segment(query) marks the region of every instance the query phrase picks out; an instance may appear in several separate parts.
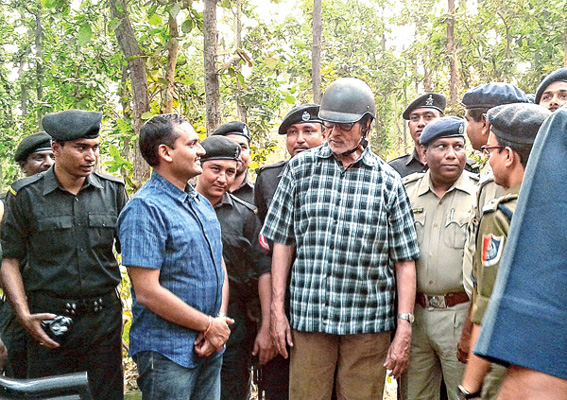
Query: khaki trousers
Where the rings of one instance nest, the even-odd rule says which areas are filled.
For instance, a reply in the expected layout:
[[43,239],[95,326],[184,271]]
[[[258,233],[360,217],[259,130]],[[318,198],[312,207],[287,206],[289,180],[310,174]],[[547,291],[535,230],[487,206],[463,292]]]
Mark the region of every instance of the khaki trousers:
[[415,309],[415,321],[413,325],[409,367],[407,372],[401,377],[400,389],[403,400],[438,400],[440,396],[440,388],[441,380],[443,376],[446,386],[449,400],[458,400],[457,387],[461,382],[466,365],[457,360],[457,344],[460,337],[469,303],[467,302],[450,308],[442,309],[428,309],[416,304]]
[[333,335],[318,333],[299,332],[292,331],[294,345],[291,349],[290,378],[290,400],[331,400],[332,390],[335,385],[338,400],[382,400],[386,372],[383,366],[389,346],[391,331],[373,334]]

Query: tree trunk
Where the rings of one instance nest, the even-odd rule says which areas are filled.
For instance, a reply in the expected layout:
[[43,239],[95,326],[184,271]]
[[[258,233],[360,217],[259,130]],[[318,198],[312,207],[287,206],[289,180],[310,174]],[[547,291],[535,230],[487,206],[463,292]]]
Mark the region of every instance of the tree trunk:
[[[132,90],[133,104],[133,120],[134,136],[138,136],[143,122],[141,117],[145,112],[149,111],[149,101],[146,68],[143,54],[134,33],[127,11],[126,3],[122,0],[109,0],[109,4],[112,18],[118,19],[120,22],[115,31],[118,43],[128,63]],[[150,171],[149,167],[142,157],[138,146],[134,145],[133,170],[133,181],[139,187],[149,176]]]
[[[236,96],[237,105],[238,117],[241,122],[247,123],[247,110],[243,103],[243,98],[244,94],[242,85],[239,78],[237,78],[237,98]],[[237,51],[240,51],[242,46],[242,0],[237,0],[236,25],[236,45]],[[241,57],[239,57],[236,67],[237,73],[242,74]]]
[[204,59],[205,81],[206,107],[206,123],[207,135],[211,134],[221,123],[220,104],[220,89],[218,73],[216,62],[218,46],[217,21],[216,12],[217,0],[204,0],[203,26],[204,32]]
[[458,66],[457,57],[457,52],[455,40],[455,0],[448,0],[447,36],[447,48],[450,64],[450,83],[449,108],[452,108],[456,105],[459,86]]
[[312,66],[313,100],[315,104],[320,104],[322,95],[321,92],[321,50],[322,28],[322,0],[314,0],[313,17],[313,35],[312,58]]
[[[37,101],[39,105],[42,101],[43,95],[43,52],[42,43],[43,29],[41,19],[41,2],[38,2],[37,6],[37,10],[35,13],[36,28],[35,37],[36,61],[36,87]],[[43,108],[38,106],[37,113],[37,120],[41,122],[43,115]]]
[[[168,113],[173,113],[173,101],[175,90],[175,73],[179,47],[178,36],[178,26],[175,15],[174,17],[170,12],[169,17],[169,33],[170,39],[168,45],[168,56],[165,77],[168,86],[166,92],[163,112]],[[175,0],[170,4],[176,4]]]

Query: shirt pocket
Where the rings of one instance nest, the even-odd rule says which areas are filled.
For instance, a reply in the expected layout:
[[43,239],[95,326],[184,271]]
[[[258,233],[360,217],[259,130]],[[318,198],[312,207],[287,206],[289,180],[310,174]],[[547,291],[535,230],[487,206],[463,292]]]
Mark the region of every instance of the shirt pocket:
[[117,218],[115,214],[109,214],[89,213],[88,218],[88,233],[90,246],[97,249],[112,250],[114,240]]
[[445,225],[445,229],[444,240],[445,245],[451,248],[459,249],[463,249],[465,244],[467,228],[467,224],[469,220],[470,216],[470,212],[451,212],[447,217]]
[[38,218],[37,223],[37,229],[33,243],[36,247],[39,254],[46,252],[49,254],[54,254],[63,252],[67,250],[70,244],[74,243],[73,238],[73,220],[72,216],[55,216],[53,217]]
[[419,245],[421,246],[422,243],[424,238],[425,232],[426,212],[424,211],[420,211],[422,212],[414,213],[413,215],[415,222],[415,226]]

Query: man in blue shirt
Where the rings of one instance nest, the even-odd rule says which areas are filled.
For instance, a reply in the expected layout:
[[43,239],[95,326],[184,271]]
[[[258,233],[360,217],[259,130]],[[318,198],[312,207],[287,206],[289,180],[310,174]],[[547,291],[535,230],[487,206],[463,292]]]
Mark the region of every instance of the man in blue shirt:
[[191,186],[187,184],[188,180],[202,173],[200,158],[205,152],[194,129],[184,117],[174,114],[153,116],[141,130],[139,142],[142,155],[153,168],[152,177],[132,198],[119,217],[118,227],[122,248],[122,262],[127,266],[133,287],[133,321],[130,333],[130,352],[137,364],[139,375],[138,383],[145,399],[220,399],[220,374],[223,350],[230,333],[229,325],[234,322],[225,316],[228,302],[228,282],[223,260],[220,227],[212,205]]

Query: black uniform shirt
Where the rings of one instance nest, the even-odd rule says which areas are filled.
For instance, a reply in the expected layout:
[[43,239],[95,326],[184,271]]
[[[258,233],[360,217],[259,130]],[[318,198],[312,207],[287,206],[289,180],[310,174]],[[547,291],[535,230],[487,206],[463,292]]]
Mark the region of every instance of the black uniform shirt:
[[[52,167],[45,172],[18,181],[13,184],[7,199],[7,207],[2,229],[2,246],[4,251],[3,258],[14,258],[20,260],[24,285],[26,292],[44,291],[55,297],[66,298],[83,298],[105,294],[114,289],[121,280],[118,264],[112,251],[116,233],[116,221],[119,213],[127,202],[127,197],[123,183],[120,179],[95,173],[88,176],[84,185],[76,196],[61,187]],[[22,261],[26,256],[26,262],[24,267]]]
[[231,192],[231,194],[251,204],[254,204],[254,185],[249,182],[247,174],[242,184],[238,188]]
[[418,172],[426,172],[428,168],[425,164],[420,161],[414,148],[413,152],[393,159],[387,163],[391,166],[400,174],[402,178],[411,174]]
[[243,299],[257,298],[257,280],[261,275],[270,271],[271,266],[269,254],[259,245],[258,235],[261,229],[261,224],[255,212],[255,207],[251,204],[244,201],[227,192],[214,208],[221,226],[221,235],[223,246],[223,255],[230,281],[231,303],[237,296]]
[[287,165],[287,161],[282,161],[265,166],[258,169],[254,190],[254,201],[258,211],[258,215],[262,223],[264,222],[270,203],[274,195],[286,165]]

